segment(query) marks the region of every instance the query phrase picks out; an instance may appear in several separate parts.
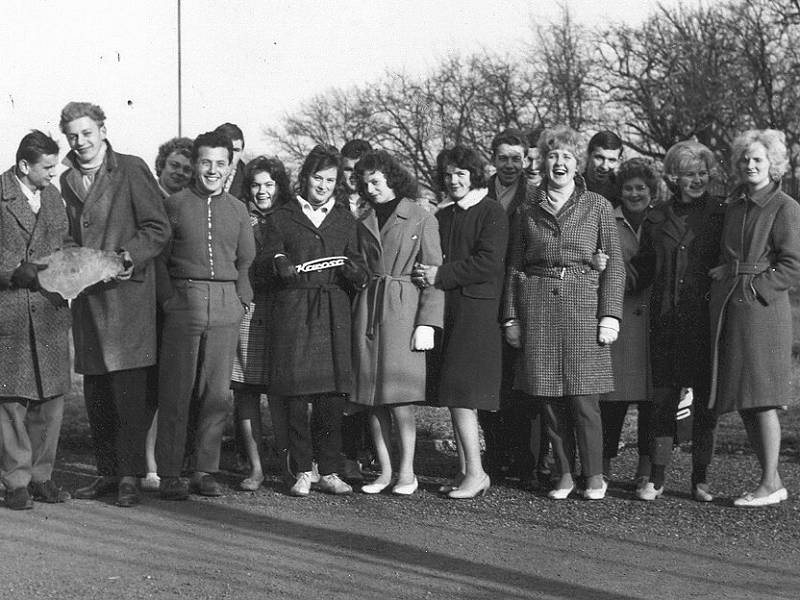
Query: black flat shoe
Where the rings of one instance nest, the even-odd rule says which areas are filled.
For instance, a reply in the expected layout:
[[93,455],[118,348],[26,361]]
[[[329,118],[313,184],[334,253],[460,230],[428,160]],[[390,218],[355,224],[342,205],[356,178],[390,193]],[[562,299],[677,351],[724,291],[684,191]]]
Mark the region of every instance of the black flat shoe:
[[20,487],[5,491],[5,503],[8,508],[14,510],[23,510],[32,509],[34,504],[29,494],[27,487]]
[[138,489],[135,484],[127,483],[120,483],[118,487],[118,493],[116,503],[117,506],[122,507],[132,507],[140,503],[141,497]]
[[101,497],[110,496],[118,491],[119,480],[113,477],[99,476],[89,485],[75,490],[73,497],[77,499],[88,499],[93,500]]
[[71,495],[65,490],[59,487],[51,480],[41,482],[30,482],[28,487],[29,493],[35,501],[47,503],[62,503],[71,499]]

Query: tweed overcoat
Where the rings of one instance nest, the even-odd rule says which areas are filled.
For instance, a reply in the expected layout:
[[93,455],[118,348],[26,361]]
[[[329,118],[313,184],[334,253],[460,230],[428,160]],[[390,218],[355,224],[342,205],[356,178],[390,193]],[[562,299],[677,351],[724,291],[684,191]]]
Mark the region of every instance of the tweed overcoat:
[[115,152],[108,143],[106,157],[87,194],[84,190],[81,174],[70,152],[63,162],[70,168],[61,175],[61,190],[66,204],[72,238],[81,246],[109,251],[128,250],[134,263],[134,272],[129,280],[94,285],[72,301],[75,372],[92,375],[150,366],[156,363],[156,291],[154,258],[160,254],[170,238],[171,231],[159,188],[149,169],[140,158]]
[[430,355],[429,386],[429,399],[440,406],[498,410],[502,374],[501,353],[501,338],[499,334],[499,311],[508,238],[508,219],[500,203],[486,196],[467,210],[454,203],[436,212],[442,242],[443,264],[437,271],[436,286],[445,291],[444,325],[440,343]]
[[370,406],[424,401],[426,385],[426,357],[424,352],[412,351],[411,340],[415,327],[424,325],[441,328],[443,323],[444,292],[432,286],[421,290],[411,282],[411,273],[415,262],[437,266],[441,265],[442,257],[437,219],[413,200],[402,199],[380,231],[374,209],[370,205],[359,219],[358,233],[360,253],[371,274],[369,283],[356,298],[353,322],[353,355],[355,378],[351,401]]
[[[285,283],[276,281],[270,317],[271,337],[268,341],[269,369],[269,392],[277,395],[294,396],[327,393],[350,393],[352,386],[351,312],[349,291],[353,284],[342,275],[342,269],[338,267],[300,274],[294,282]],[[360,269],[358,286],[366,282],[367,272],[358,250],[357,222],[345,206],[336,202],[318,229],[303,212],[297,200],[275,208],[265,219],[263,235],[264,245],[254,268],[258,277],[265,273],[275,277],[273,256],[284,253],[294,266],[310,260],[333,256],[348,256]]]
[[[651,210],[642,226],[642,249],[653,253],[653,283],[650,298],[650,342],[653,383],[654,387],[692,387],[697,398],[706,398],[709,390],[711,371],[709,334],[710,330],[708,299],[711,281],[708,271],[719,262],[719,247],[725,210],[724,202],[706,194],[692,202],[689,207],[678,206],[674,197],[668,202]],[[676,206],[681,214],[676,214]]]
[[614,391],[603,400],[608,401],[638,402],[651,400],[650,350],[649,345],[649,272],[641,272],[636,262],[639,252],[641,228],[637,232],[625,217],[621,206],[617,206],[614,211],[622,255],[625,266],[625,294],[623,304],[623,323],[617,340],[611,347],[614,376]]
[[788,293],[789,288],[800,284],[800,206],[775,184],[768,194],[752,199],[741,189],[732,195],[725,217],[721,248],[721,264],[729,266],[726,277],[711,284],[711,314],[713,351],[712,392],[709,404],[718,413],[761,407],[776,407],[786,405],[792,399],[791,380],[792,317]]
[[15,397],[37,400],[65,394],[70,387],[68,335],[71,318],[67,302],[57,294],[42,290],[35,292],[25,289],[16,289],[11,283],[11,274],[22,261],[33,262],[59,249],[75,245],[69,236],[67,217],[59,191],[54,185],[48,185],[41,193],[41,207],[37,216],[31,209],[12,168],[0,176],[0,397]]
[[[547,211],[547,189],[544,184],[537,189],[534,202],[524,205],[517,211],[512,228],[504,307],[504,318],[521,320],[523,336],[524,369],[519,383],[522,390],[531,396],[558,397],[606,393],[614,390],[610,347],[599,345],[597,340],[599,319],[606,316],[622,319],[625,273],[612,206],[603,196],[586,191],[582,178],[578,175],[574,192],[556,216]],[[601,274],[591,268],[592,255],[600,248],[609,256],[606,268]]]

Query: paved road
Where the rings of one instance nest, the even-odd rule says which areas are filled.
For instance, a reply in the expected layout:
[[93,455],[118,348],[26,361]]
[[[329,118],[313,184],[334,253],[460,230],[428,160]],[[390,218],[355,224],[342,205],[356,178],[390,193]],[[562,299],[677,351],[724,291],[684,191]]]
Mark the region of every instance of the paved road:
[[[61,505],[37,505],[34,511],[16,512],[0,508],[0,598],[25,600],[54,599],[230,598],[321,599],[503,598],[590,599],[784,598],[796,600],[800,595],[799,501],[794,497],[779,507],[752,512],[734,508],[725,501],[700,506],[678,492],[651,504],[633,501],[621,485],[604,502],[570,500],[560,503],[513,488],[494,487],[485,499],[456,502],[437,497],[431,480],[423,491],[410,498],[355,496],[338,499],[313,493],[309,499],[294,499],[281,494],[276,482],[254,494],[233,492],[219,499],[194,498],[187,502],[165,502],[149,495],[138,509],[120,509],[104,502],[74,501]],[[86,481],[82,468],[66,465],[64,473]],[[789,479],[796,490],[800,465],[791,463]]]

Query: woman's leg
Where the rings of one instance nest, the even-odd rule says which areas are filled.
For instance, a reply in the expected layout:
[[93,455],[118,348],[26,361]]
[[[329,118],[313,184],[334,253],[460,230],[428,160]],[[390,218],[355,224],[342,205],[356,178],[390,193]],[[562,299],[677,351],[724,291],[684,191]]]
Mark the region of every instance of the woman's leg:
[[651,434],[652,440],[650,454],[651,466],[650,481],[656,489],[663,489],[667,468],[671,460],[675,429],[677,407],[680,395],[680,389],[676,387],[659,387],[654,389],[651,426]]
[[148,475],[157,473],[157,468],[155,456],[155,449],[157,429],[157,421],[158,413],[156,409],[153,420],[147,433],[145,447],[145,452],[146,470]]
[[372,483],[389,485],[392,475],[392,470],[390,450],[391,430],[391,416],[388,407],[384,406],[375,406],[370,410],[369,419],[369,423],[374,443],[377,458],[381,471],[379,477]]
[[570,489],[574,487],[574,481],[572,475],[572,466],[574,462],[574,434],[565,400],[561,398],[549,398],[545,401],[543,410],[552,447],[556,468],[560,475],[555,486],[556,489]]
[[391,412],[398,427],[398,431],[400,440],[400,456],[398,472],[398,485],[407,485],[413,483],[414,479],[414,462],[416,438],[416,432],[415,409],[413,405],[397,405],[391,407]]
[[475,409],[451,407],[450,409],[453,425],[458,437],[460,458],[463,462],[463,469],[464,477],[460,484],[461,488],[477,487],[487,476],[481,462],[477,413]]
[[766,496],[778,490],[783,486],[778,470],[778,466],[781,436],[780,424],[776,409],[766,410],[746,410],[739,412],[747,431],[750,442],[753,447],[759,461],[762,471],[760,483],[757,489],[753,492],[753,496],[758,497]]
[[242,447],[250,465],[249,479],[263,479],[263,472],[260,457],[261,426],[260,411],[260,393],[237,388],[234,392],[234,401],[240,421],[236,422]]
[[593,394],[570,397],[566,399],[575,424],[582,469],[586,489],[603,489],[603,432],[599,398],[599,394]]

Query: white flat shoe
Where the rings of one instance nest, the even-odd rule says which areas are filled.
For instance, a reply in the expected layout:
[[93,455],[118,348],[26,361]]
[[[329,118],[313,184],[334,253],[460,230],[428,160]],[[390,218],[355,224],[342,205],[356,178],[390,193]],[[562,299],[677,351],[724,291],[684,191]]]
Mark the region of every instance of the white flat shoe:
[[747,493],[740,497],[734,500],[734,506],[741,507],[756,507],[767,506],[777,504],[788,499],[788,493],[785,486],[766,496],[758,497],[755,496],[751,493]]
[[392,493],[396,495],[404,495],[406,496],[411,495],[417,491],[418,487],[418,480],[415,476],[412,482],[408,484],[400,485],[395,485],[392,490]]
[[381,493],[385,489],[389,486],[391,482],[384,483],[375,481],[373,483],[367,484],[361,486],[361,492],[366,494],[373,495]]
[[656,488],[652,482],[647,482],[647,484],[642,488],[636,490],[636,496],[639,500],[648,501],[653,501],[660,497],[663,493],[664,487]]
[[588,488],[583,490],[582,494],[585,499],[590,500],[601,500],[605,498],[607,491],[608,487],[608,483],[604,479],[601,488]]
[[575,487],[573,484],[570,488],[557,488],[552,490],[548,492],[548,498],[555,500],[563,500],[567,499],[570,494],[574,491]]

